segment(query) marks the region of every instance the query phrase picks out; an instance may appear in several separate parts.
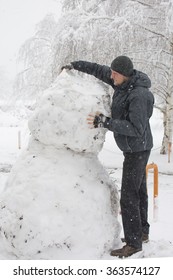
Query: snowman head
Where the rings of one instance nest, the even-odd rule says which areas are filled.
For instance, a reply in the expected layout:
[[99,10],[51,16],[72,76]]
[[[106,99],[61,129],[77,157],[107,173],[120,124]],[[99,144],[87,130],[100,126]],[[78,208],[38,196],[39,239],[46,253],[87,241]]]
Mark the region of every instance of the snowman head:
[[80,153],[98,153],[101,149],[103,145],[105,137],[106,129],[102,128],[90,129],[86,120],[89,113],[94,113],[98,110],[104,114],[108,114],[104,108],[109,108],[109,98],[102,86],[98,84],[95,80],[80,76],[75,72],[67,72],[63,71],[58,77],[54,83],[44,94],[40,101],[39,105],[29,122],[29,127],[33,137],[43,144],[53,146],[58,149],[69,149]]

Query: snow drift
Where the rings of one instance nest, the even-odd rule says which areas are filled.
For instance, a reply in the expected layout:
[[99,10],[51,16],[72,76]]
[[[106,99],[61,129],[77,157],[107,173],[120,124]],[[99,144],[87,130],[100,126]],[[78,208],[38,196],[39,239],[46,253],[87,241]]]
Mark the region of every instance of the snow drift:
[[54,83],[44,94],[37,109],[28,123],[31,135],[27,149],[23,151],[11,172],[4,191],[1,195],[0,212],[0,226],[1,240],[5,249],[20,259],[88,259],[92,258],[100,259],[105,251],[109,251],[118,239],[120,228],[117,218],[118,212],[118,195],[116,187],[112,182],[98,159],[98,154],[102,148],[106,132],[105,128],[90,129],[86,122],[87,115],[91,112],[100,111],[108,115],[109,97],[103,89],[95,80],[84,78],[73,72],[68,73],[63,71]]

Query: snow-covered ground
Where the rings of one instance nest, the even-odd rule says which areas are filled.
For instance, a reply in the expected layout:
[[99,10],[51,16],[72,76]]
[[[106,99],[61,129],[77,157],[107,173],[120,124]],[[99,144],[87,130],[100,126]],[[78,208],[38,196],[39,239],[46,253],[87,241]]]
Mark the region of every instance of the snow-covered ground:
[[[150,242],[143,245],[144,257],[148,258],[163,257],[173,257],[173,221],[172,217],[173,207],[173,158],[171,158],[171,162],[169,164],[167,155],[159,155],[159,148],[161,145],[162,128],[161,121],[158,115],[156,114],[152,121],[152,126],[154,134],[154,146],[148,163],[154,162],[158,165],[159,173],[159,193],[158,197],[154,202],[153,195],[153,173],[149,171],[148,182],[149,204],[150,239]],[[21,151],[18,146],[18,132],[21,131],[21,145],[23,148],[26,144],[27,132],[26,127],[18,127],[10,126],[10,120],[8,114],[6,114],[7,121],[5,126],[0,126],[0,135],[1,133],[0,142],[0,191],[2,191],[12,166],[20,155]],[[123,156],[116,146],[113,139],[112,134],[108,131],[104,146],[99,156],[100,160],[108,171],[120,190]],[[0,245],[0,259],[7,259],[14,258],[14,256],[10,256]],[[109,252],[105,252],[103,259],[113,259],[109,256]],[[119,220],[121,224],[121,215],[119,215]],[[121,232],[121,236],[123,236],[123,232]]]

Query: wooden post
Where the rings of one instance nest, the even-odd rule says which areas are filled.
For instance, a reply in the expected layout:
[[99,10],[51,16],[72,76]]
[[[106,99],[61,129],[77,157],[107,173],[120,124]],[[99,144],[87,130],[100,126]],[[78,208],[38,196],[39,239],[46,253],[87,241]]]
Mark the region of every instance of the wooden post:
[[148,177],[148,171],[149,169],[153,169],[154,171],[154,189],[153,194],[154,198],[158,196],[158,168],[156,164],[152,163],[150,165],[149,163],[146,167],[146,174]]
[[154,184],[153,199],[153,216],[155,221],[157,221],[158,217],[158,202],[156,198],[157,198],[158,194],[158,168],[156,164],[152,163],[150,165],[149,163],[146,167],[146,178],[148,175],[148,171],[149,169],[153,169],[154,171]]

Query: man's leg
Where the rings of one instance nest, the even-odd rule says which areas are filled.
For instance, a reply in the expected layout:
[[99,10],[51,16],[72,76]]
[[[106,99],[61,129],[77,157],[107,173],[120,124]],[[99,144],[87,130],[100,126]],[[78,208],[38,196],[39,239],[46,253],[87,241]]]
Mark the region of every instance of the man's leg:
[[148,150],[143,152],[131,153],[125,153],[125,157],[123,165],[122,190],[121,188],[121,201],[120,199],[122,217],[124,232],[127,245],[131,246],[135,248],[142,248],[142,228],[141,213],[141,209],[147,204],[145,203],[141,204],[139,200],[143,198],[145,192],[143,186],[140,192],[140,190],[143,179],[146,166],[150,152]]
[[148,195],[147,191],[146,176],[146,170],[144,173],[142,182],[140,188],[139,192],[140,200],[140,213],[141,217],[142,231],[143,234],[149,234],[149,228],[150,226],[148,222]]

